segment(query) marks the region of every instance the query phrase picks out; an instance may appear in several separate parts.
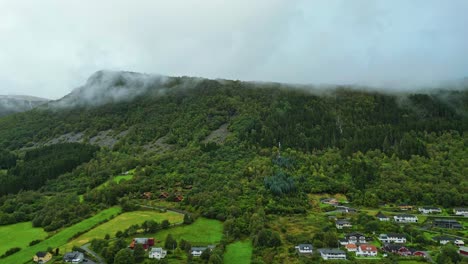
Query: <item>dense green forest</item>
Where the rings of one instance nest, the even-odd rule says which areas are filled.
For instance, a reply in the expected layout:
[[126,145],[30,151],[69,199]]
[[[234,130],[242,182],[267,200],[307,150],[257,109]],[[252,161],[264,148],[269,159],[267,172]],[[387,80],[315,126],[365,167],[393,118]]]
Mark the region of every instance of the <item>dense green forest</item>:
[[[93,105],[84,103],[74,107],[55,107],[53,103],[28,112],[10,115],[0,119],[0,167],[4,172],[0,174],[0,225],[32,219],[34,225],[53,230],[72,224],[100,209],[115,205],[127,206],[129,200],[138,199],[143,192],[158,192],[181,193],[184,197],[179,207],[196,215],[223,220],[227,239],[251,237],[256,249],[254,253],[257,263],[274,248],[283,243],[278,234],[270,229],[269,216],[304,215],[312,209],[307,195],[344,193],[355,206],[375,207],[388,203],[397,204],[436,205],[450,208],[467,205],[468,196],[468,91],[434,90],[429,92],[392,94],[342,87],[326,90],[292,87],[275,84],[258,84],[235,81],[202,80],[183,77],[171,79],[164,84],[164,93],[159,89],[150,89],[131,100]],[[104,188],[96,188],[114,176],[136,167],[133,179],[119,184],[111,182]],[[109,131],[108,135],[119,139],[111,146],[93,146],[102,131]],[[81,135],[79,143],[64,143],[49,145],[51,141],[65,135]],[[222,140],[209,140],[214,132],[222,133]],[[83,202],[76,195],[83,195]],[[118,85],[126,85],[123,79]],[[68,207],[61,206],[65,200]]]

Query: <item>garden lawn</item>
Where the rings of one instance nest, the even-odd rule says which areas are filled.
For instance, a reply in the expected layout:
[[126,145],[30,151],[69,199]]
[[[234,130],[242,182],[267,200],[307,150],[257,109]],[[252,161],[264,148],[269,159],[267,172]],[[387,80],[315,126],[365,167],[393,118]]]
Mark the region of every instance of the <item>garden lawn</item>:
[[172,234],[173,236],[178,242],[182,239],[190,242],[194,246],[204,246],[212,244],[216,244],[221,241],[223,228],[222,222],[215,220],[208,219],[204,218],[198,218],[195,222],[189,225],[184,225],[178,226],[163,230],[151,235],[146,235],[146,237],[154,237],[158,245],[164,247],[164,242],[168,234]]
[[251,262],[252,251],[253,249],[252,244],[250,240],[247,240],[243,241],[238,241],[234,243],[227,245],[226,251],[224,254],[224,263],[227,264],[242,264],[246,263],[246,264]]
[[81,246],[89,242],[93,239],[103,239],[107,233],[111,238],[115,237],[115,233],[118,231],[123,231],[133,225],[137,224],[139,225],[148,220],[153,220],[160,223],[164,220],[168,220],[171,224],[183,222],[184,215],[176,212],[168,211],[163,213],[154,211],[135,211],[131,212],[128,212],[121,214],[113,219],[94,228],[63,246],[63,250],[71,250],[73,246]]
[[121,207],[113,207],[108,209],[107,209],[100,212],[94,216],[84,220],[70,227],[64,229],[59,232],[51,237],[35,245],[25,248],[18,252],[6,258],[1,260],[1,263],[10,263],[21,264],[30,261],[35,253],[39,251],[45,251],[48,247],[55,248],[59,247],[67,243],[75,234],[88,230],[101,222],[106,220],[115,215],[119,214],[121,211]]
[[41,240],[47,237],[47,233],[41,228],[35,228],[32,226],[32,222],[25,222],[21,223],[13,224],[10,225],[0,226],[0,236],[2,243],[0,243],[0,255],[4,254],[8,249],[15,247],[24,248],[28,247],[29,243],[34,240]]

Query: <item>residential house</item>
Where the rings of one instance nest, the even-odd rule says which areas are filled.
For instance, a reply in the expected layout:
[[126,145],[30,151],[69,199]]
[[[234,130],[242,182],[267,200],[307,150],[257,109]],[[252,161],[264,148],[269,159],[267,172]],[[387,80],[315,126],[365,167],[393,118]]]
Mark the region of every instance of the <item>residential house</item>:
[[424,213],[422,214],[427,214],[442,213],[442,212],[441,208],[436,207],[432,207],[427,206],[423,207],[420,207],[418,208],[419,212]]
[[455,245],[459,247],[460,247],[465,245],[464,241],[460,239],[456,239],[454,242]]
[[48,252],[47,252],[39,251],[41,252],[37,252],[33,257],[33,261],[40,264],[46,263],[52,259],[52,254]]
[[400,243],[398,244],[406,243],[406,238],[404,235],[395,233],[391,233],[387,234],[380,234],[378,239],[383,243]]
[[141,196],[143,199],[147,199],[150,200],[152,197],[152,193],[150,192],[145,192],[144,193],[143,192]]
[[356,252],[357,250],[357,245],[355,244],[346,244],[345,247],[348,252]]
[[350,221],[346,219],[339,219],[335,221],[336,227],[338,229],[348,228],[352,227],[352,225]]
[[159,196],[160,199],[165,199],[169,197],[169,193],[165,192],[161,192]]
[[196,257],[200,257],[205,250],[209,250],[212,251],[215,247],[214,245],[210,245],[206,247],[192,247],[190,253],[191,255]]
[[427,257],[427,253],[423,251],[414,251],[413,254],[413,256],[421,257],[425,258]]
[[359,246],[356,253],[356,256],[362,256],[366,257],[371,256],[377,256],[378,251],[376,247],[376,246],[368,244],[363,244]]
[[354,232],[346,235],[345,238],[346,239],[348,244],[361,244],[366,243],[366,239],[365,235],[364,235],[360,233]]
[[348,213],[355,213],[358,211],[355,209],[350,207],[344,206],[336,206],[336,208],[335,212]]
[[167,254],[167,251],[162,248],[158,248],[152,247],[149,253],[149,258],[157,259],[159,260],[165,258]]
[[134,238],[131,243],[129,247],[133,250],[137,243],[138,244],[142,244],[144,249],[147,250],[152,246],[154,245],[154,238]]
[[463,227],[458,221],[451,219],[435,219],[433,222],[433,226],[439,228],[458,229],[462,229]]
[[394,221],[400,223],[417,223],[418,221],[418,220],[417,216],[409,214],[400,214],[402,215],[398,215],[394,216]]
[[390,218],[382,213],[382,212],[379,211],[377,215],[376,214],[376,218],[380,221],[390,221]]
[[299,244],[299,245],[295,247],[301,255],[302,254],[312,254],[313,252],[313,246],[310,244]]
[[460,246],[458,253],[459,251],[459,254],[463,256],[468,257],[468,247],[462,246],[461,248]]
[[399,206],[400,210],[405,211],[409,211],[413,210],[413,206],[405,204],[400,204]]
[[182,195],[178,195],[174,197],[174,201],[176,202],[180,202],[183,201],[184,197]]
[[453,243],[455,242],[455,238],[444,236],[435,236],[437,237],[433,237],[434,242],[435,241],[438,241],[440,244],[445,245],[449,243]]
[[338,249],[330,249],[327,248],[323,249],[319,249],[322,259],[327,260],[337,260],[335,259],[345,260],[346,258],[346,252],[342,250]]
[[76,251],[72,251],[74,252],[69,252],[65,254],[63,258],[64,262],[71,263],[82,263],[84,260],[84,254],[80,252]]
[[333,198],[324,198],[326,199],[321,199],[321,203],[330,205],[335,206],[337,206],[339,203],[337,199]]
[[468,216],[468,208],[454,208],[453,211],[455,215],[460,216]]
[[412,254],[411,250],[403,246],[396,244],[385,244],[382,248],[383,251],[390,253],[397,254],[401,256],[411,256]]

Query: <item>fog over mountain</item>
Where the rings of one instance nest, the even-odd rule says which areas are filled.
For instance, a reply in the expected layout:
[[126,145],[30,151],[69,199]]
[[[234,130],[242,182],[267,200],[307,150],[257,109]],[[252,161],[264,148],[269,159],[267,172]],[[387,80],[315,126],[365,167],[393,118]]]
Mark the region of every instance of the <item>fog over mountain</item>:
[[214,79],[218,78],[305,84],[351,84],[380,87],[384,89],[411,89],[424,86],[434,86],[442,82],[462,79],[468,75],[468,27],[468,1],[462,0],[441,1],[437,0],[355,0],[298,0],[220,1],[212,0],[140,1],[118,0],[90,1],[29,0],[21,1],[5,0],[0,3],[0,94],[28,94],[55,99],[60,98],[82,84],[91,74],[102,69],[155,73],[172,76],[197,76]]
[[32,96],[16,95],[0,95],[0,117],[13,113],[19,112],[23,112],[31,109],[48,101],[47,99],[40,98]]

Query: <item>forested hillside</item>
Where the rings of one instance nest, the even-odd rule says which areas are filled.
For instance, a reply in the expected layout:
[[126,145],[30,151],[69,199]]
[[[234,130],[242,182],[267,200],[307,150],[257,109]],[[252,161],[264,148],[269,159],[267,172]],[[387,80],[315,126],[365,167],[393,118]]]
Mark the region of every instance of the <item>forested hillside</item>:
[[[13,114],[0,119],[0,180],[0,224],[32,220],[35,225],[54,230],[76,221],[77,210],[84,216],[99,209],[116,205],[128,206],[129,201],[139,198],[144,191],[158,194],[161,190],[184,195],[184,200],[177,206],[195,214],[224,221],[226,239],[252,237],[256,248],[254,259],[260,263],[273,253],[267,249],[275,246],[282,241],[264,240],[264,236],[276,238],[275,231],[271,232],[271,216],[306,215],[312,207],[308,196],[316,194],[344,194],[357,206],[376,207],[380,204],[401,203],[450,207],[466,206],[468,193],[468,90],[433,90],[428,92],[386,93],[349,87],[336,87],[325,90],[312,87],[299,87],[274,84],[259,84],[236,81],[196,79],[187,77],[158,79],[131,74],[109,79],[98,77],[67,98],[24,113]],[[118,184],[112,183],[103,188],[97,188],[113,176],[135,168],[134,179]],[[64,193],[71,210],[58,206]],[[97,143],[104,138],[114,144],[103,146]],[[126,92],[124,97],[112,95],[117,90]],[[101,89],[100,84],[104,89],[88,94],[86,88]],[[55,211],[50,217],[44,217],[45,210]],[[76,195],[84,195],[81,204]]]

